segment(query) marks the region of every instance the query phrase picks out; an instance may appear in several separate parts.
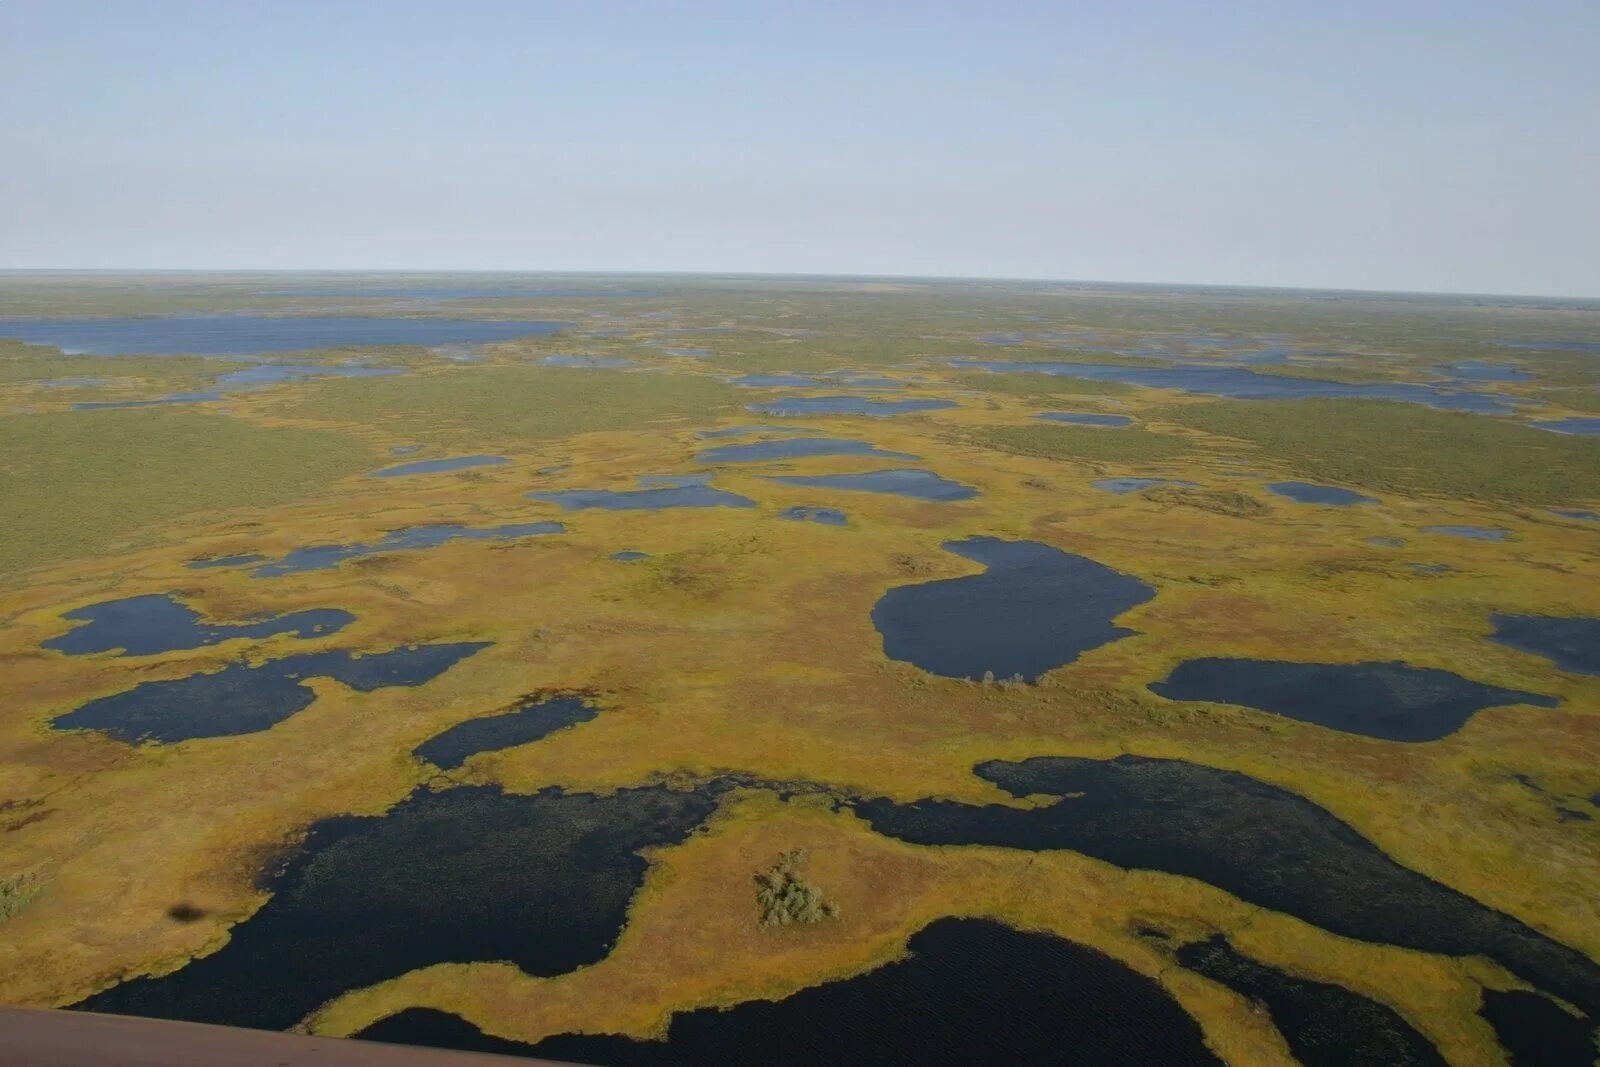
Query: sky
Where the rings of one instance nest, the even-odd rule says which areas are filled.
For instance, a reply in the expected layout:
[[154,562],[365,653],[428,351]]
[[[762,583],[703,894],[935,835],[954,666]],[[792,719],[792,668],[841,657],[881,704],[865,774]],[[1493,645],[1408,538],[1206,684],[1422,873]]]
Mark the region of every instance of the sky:
[[1316,2],[943,2],[939,0],[677,3],[408,0],[0,0],[0,268],[589,270],[929,275],[1600,296],[1600,4],[1593,0]]

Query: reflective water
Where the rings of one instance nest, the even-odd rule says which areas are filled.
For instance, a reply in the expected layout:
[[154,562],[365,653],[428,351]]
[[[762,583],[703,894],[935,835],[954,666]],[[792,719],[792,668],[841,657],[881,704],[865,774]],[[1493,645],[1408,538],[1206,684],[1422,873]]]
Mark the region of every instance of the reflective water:
[[1035,415],[1037,419],[1064,423],[1103,427],[1123,427],[1131,424],[1133,420],[1129,416],[1109,414],[1057,412],[1046,412]]
[[618,357],[573,354],[569,355],[558,354],[545,357],[543,363],[554,366],[605,369],[617,369],[638,366],[636,361]]
[[0,337],[16,338],[30,343],[52,345],[67,353],[91,355],[148,355],[171,354],[243,355],[355,346],[410,345],[427,347],[452,343],[482,343],[557,332],[565,324],[546,321],[500,322],[466,319],[305,316],[266,316],[229,314],[124,318],[0,320]]
[[1570,417],[1557,420],[1537,421],[1529,424],[1536,428],[1552,432],[1580,435],[1591,435],[1600,434],[1600,417]]
[[627,491],[599,490],[575,490],[531,492],[526,494],[530,499],[556,503],[566,511],[593,509],[618,510],[660,510],[669,508],[754,507],[755,501],[742,495],[711,487],[708,475],[640,476],[637,481],[641,488]]
[[442,769],[457,769],[472,756],[485,751],[496,751],[536,741],[556,732],[594,719],[601,710],[581,696],[532,696],[506,712],[459,723],[436,735],[414,749],[414,755]]
[[1267,483],[1266,488],[1273,493],[1303,503],[1337,506],[1350,506],[1363,503],[1377,503],[1376,499],[1347,489],[1293,481]]
[[246,553],[227,556],[193,560],[184,565],[189,569],[202,570],[206,569],[235,567],[265,560],[267,556],[257,553]]
[[823,431],[810,427],[770,425],[750,425],[729,427],[716,430],[700,432],[697,436],[703,439],[715,439],[771,433],[796,434],[818,433]]
[[1447,366],[1445,370],[1453,377],[1472,380],[1513,382],[1531,380],[1534,376],[1519,369],[1502,364],[1493,364],[1480,361],[1461,361]]

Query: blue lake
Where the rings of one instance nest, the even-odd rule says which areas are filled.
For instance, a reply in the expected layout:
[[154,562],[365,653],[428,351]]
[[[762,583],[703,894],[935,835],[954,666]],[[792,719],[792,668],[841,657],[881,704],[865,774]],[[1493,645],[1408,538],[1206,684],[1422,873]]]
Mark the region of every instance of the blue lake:
[[310,546],[294,549],[278,560],[256,567],[251,573],[254,578],[273,578],[291,574],[331,569],[348,560],[387,552],[433,548],[455,540],[498,541],[563,532],[565,527],[559,522],[535,522],[483,528],[475,528],[457,524],[438,524],[412,527],[390,532],[375,543],[330,544]]
[[769,476],[767,480],[801,486],[881,493],[932,501],[949,502],[969,499],[978,495],[978,489],[946,479],[930,471],[919,469],[896,469],[852,474],[813,476]]
[[893,379],[831,374],[827,375],[809,376],[790,373],[775,374],[748,374],[729,379],[732,384],[755,388],[843,388],[898,389],[903,388],[905,383]]
[[196,674],[177,679],[142,683],[129,690],[91,701],[53,720],[54,730],[94,729],[131,744],[164,743],[258,732],[269,728],[311,705],[316,695],[302,683],[309,677],[329,677],[361,692],[396,686],[414,687],[426,683],[466,658],[489,646],[489,642],[408,646],[366,655],[335,651],[301,654],[254,665],[240,661],[215,672]]
[[1418,403],[1438,408],[1486,413],[1505,413],[1512,410],[1510,403],[1492,395],[1462,391],[1447,391],[1431,386],[1400,383],[1374,384],[1352,384],[1263,374],[1241,368],[1201,366],[1149,367],[1098,364],[954,360],[950,366],[1004,373],[1029,372],[1100,381],[1115,381],[1138,386],[1169,389],[1237,399],[1370,398]]
[[1445,367],[1446,372],[1457,378],[1473,380],[1514,382],[1531,380],[1533,375],[1519,369],[1502,364],[1493,364],[1480,361],[1461,361]]
[[1123,427],[1131,424],[1133,420],[1129,416],[1109,414],[1061,412],[1043,412],[1034,417],[1039,419],[1056,422],[1101,427]]
[[439,473],[484,466],[498,465],[510,462],[506,457],[485,455],[472,455],[461,457],[417,461],[379,470],[371,473],[370,477],[394,477],[423,474]]
[[1094,488],[1122,495],[1162,485],[1193,486],[1197,483],[1185,481],[1151,477],[1119,477],[1093,480],[1091,484]]
[[1600,676],[1600,619],[1584,617],[1559,617],[1501,614],[1497,613],[1490,616],[1495,629],[1489,639],[1513,648],[1549,659],[1564,671]]
[[638,362],[623,358],[592,355],[566,354],[558,354],[545,357],[542,363],[555,366],[598,369],[617,369],[638,366]]
[[1529,424],[1537,428],[1552,432],[1568,434],[1589,435],[1600,434],[1600,417],[1570,417],[1557,420],[1536,421]]
[[528,299],[614,297],[647,298],[660,296],[652,291],[604,288],[528,288],[506,287],[376,287],[340,287],[330,288],[304,287],[267,291],[263,295],[307,297],[374,297],[436,301],[475,299]]
[[671,508],[695,508],[718,507],[750,508],[755,506],[755,501],[741,495],[711,487],[708,475],[670,475],[666,476],[640,476],[637,481],[641,488],[623,491],[601,490],[576,490],[531,492],[525,495],[532,499],[555,503],[567,511],[594,509],[613,510],[659,510]]
[[650,558],[650,554],[639,551],[625,550],[612,553],[609,558],[616,561],[631,562]]
[[679,357],[700,359],[710,357],[713,353],[708,349],[697,347],[669,347],[662,349],[666,354]]
[[1405,540],[1399,538],[1380,536],[1366,538],[1366,543],[1378,547],[1404,547],[1406,543]]
[[1165,681],[1150,684],[1149,690],[1169,699],[1235,704],[1350,733],[1399,742],[1435,741],[1457,731],[1475,712],[1488,707],[1524,703],[1547,708],[1557,705],[1556,698],[1478,683],[1444,670],[1413,667],[1400,662],[1312,663],[1220,658],[1203,658],[1182,662]]
[[1273,493],[1302,503],[1338,506],[1350,506],[1363,503],[1376,503],[1376,499],[1347,489],[1292,481],[1267,483],[1266,488]]
[[188,569],[201,570],[219,568],[235,567],[261,561],[268,557],[258,553],[245,553],[219,557],[193,560],[185,564]]
[[874,607],[871,619],[883,638],[885,655],[946,677],[981,679],[987,674],[1002,680],[1018,676],[1031,683],[1044,673],[1071,662],[1084,652],[1135,633],[1112,623],[1118,615],[1155,597],[1155,590],[1143,582],[1090,559],[1035,542],[973,537],[944,543],[943,549],[985,565],[983,573],[898,587],[889,590]]
[[457,769],[470,757],[481,752],[496,751],[540,740],[560,730],[594,719],[601,710],[581,696],[539,696],[524,700],[508,711],[459,723],[434,736],[413,750],[414,755],[442,769]]
[[200,614],[166,594],[148,594],[93,604],[64,613],[62,619],[83,623],[63,635],[42,642],[42,647],[74,655],[114,651],[122,655],[139,656],[199,648],[238,638],[263,638],[286,634],[305,640],[336,633],[356,620],[349,612],[333,609],[310,609],[278,615],[263,614],[238,623],[204,623]]
[[91,355],[152,355],[169,354],[244,355],[356,346],[411,345],[428,347],[456,343],[483,343],[558,332],[565,324],[545,321],[498,322],[485,320],[312,316],[197,315],[193,316],[67,319],[0,320],[0,335],[36,344],[52,345],[68,353]]
[[1509,541],[1511,536],[1510,531],[1505,529],[1460,524],[1456,525],[1431,525],[1423,528],[1425,532],[1468,539],[1499,542]]
[[784,398],[770,402],[748,405],[747,410],[763,414],[789,416],[834,414],[882,417],[957,407],[954,401],[929,398],[913,398],[889,400],[850,396],[810,396]]
[[844,512],[832,508],[803,506],[794,506],[780,512],[779,517],[787,520],[809,522],[843,527],[849,523]]
[[1569,519],[1591,521],[1600,521],[1600,513],[1588,510],[1574,509],[1558,509],[1551,509],[1552,513],[1560,517]]
[[824,456],[864,455],[914,461],[915,456],[880,449],[870,443],[856,440],[810,437],[802,437],[780,440],[724,445],[700,452],[696,458],[700,463],[731,463],[754,462]]
[[747,425],[730,427],[700,432],[697,436],[703,439],[717,439],[747,436],[758,434],[805,434],[823,432],[815,428],[798,426],[764,425]]

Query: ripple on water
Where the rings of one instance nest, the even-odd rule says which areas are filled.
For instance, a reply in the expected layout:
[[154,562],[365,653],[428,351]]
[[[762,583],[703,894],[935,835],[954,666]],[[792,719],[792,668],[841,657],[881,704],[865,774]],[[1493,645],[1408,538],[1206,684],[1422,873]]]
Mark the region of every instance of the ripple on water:
[[1018,676],[1028,681],[1078,658],[1083,653],[1136,632],[1113,625],[1114,618],[1154,597],[1154,590],[1141,581],[1095,561],[1035,542],[1008,542],[989,536],[944,543],[944,549],[985,565],[981,574],[896,587],[885,593],[872,610],[873,623],[883,637],[885,655],[943,676],[978,680],[989,674],[1001,680]]

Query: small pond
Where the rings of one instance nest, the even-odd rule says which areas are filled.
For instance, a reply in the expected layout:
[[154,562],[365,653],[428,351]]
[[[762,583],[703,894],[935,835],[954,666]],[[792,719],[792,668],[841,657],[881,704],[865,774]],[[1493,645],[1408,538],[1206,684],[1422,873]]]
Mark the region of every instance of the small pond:
[[794,485],[889,494],[930,501],[951,502],[969,499],[978,495],[978,489],[946,479],[930,471],[919,469],[896,469],[852,474],[812,476],[768,476],[767,480]]
[[1266,488],[1272,493],[1303,503],[1345,507],[1365,503],[1377,503],[1376,499],[1347,489],[1294,481],[1267,483]]
[[1510,531],[1502,528],[1492,528],[1474,525],[1454,524],[1432,525],[1423,527],[1424,532],[1475,540],[1499,542],[1509,541],[1511,537]]
[[827,525],[844,526],[849,523],[844,512],[832,508],[804,506],[794,506],[780,512],[779,517],[787,520],[809,522]]
[[1552,513],[1562,518],[1587,521],[1600,521],[1600,513],[1588,510],[1552,508]]
[[736,463],[770,461],[825,456],[865,455],[900,460],[916,460],[918,456],[883,450],[868,442],[856,440],[818,437],[798,437],[781,440],[722,445],[700,452],[696,458],[699,463]]
[[796,434],[817,433],[822,431],[808,427],[772,425],[749,425],[730,427],[700,432],[697,436],[703,439],[716,439],[773,433]]
[[1135,633],[1112,623],[1117,616],[1153,598],[1156,592],[1143,582],[1090,559],[1035,542],[975,537],[944,543],[944,549],[984,565],[983,573],[891,588],[875,605],[871,619],[883,638],[885,655],[946,677],[981,679],[988,675],[1001,680],[1019,676],[1030,683],[1048,671],[1076,660],[1082,653]]
[[1133,421],[1129,416],[1112,414],[1064,412],[1051,411],[1038,414],[1035,418],[1054,422],[1101,427],[1124,427],[1130,425]]
[[671,508],[697,508],[720,507],[750,508],[755,506],[755,500],[709,485],[709,475],[674,476],[641,476],[637,479],[640,489],[623,491],[603,490],[575,490],[531,492],[525,495],[532,499],[556,503],[564,510],[571,511],[593,509],[616,510],[659,510]]
[[197,570],[238,567],[265,560],[267,556],[257,553],[242,553],[232,555],[193,560],[185,564],[186,568]]
[[1452,377],[1469,380],[1515,382],[1532,380],[1533,376],[1525,371],[1507,365],[1468,360],[1448,365],[1444,370]]
[[628,550],[612,553],[609,558],[616,561],[631,562],[650,558],[650,554],[645,552]]
[[1421,742],[1438,740],[1456,731],[1477,711],[1491,707],[1523,703],[1546,708],[1557,706],[1556,698],[1475,682],[1444,670],[1413,667],[1400,662],[1312,663],[1203,657],[1181,663],[1165,681],[1150,684],[1150,691],[1172,700],[1199,701],[1239,705],[1338,730],[1391,741]]
[[565,528],[560,522],[535,522],[477,528],[456,524],[439,524],[411,527],[387,533],[378,542],[316,545],[294,549],[280,559],[255,567],[251,573],[254,578],[273,578],[287,575],[335,568],[347,560],[388,552],[429,549],[457,540],[482,541],[500,541],[565,532]]
[[1188,481],[1151,477],[1118,477],[1093,480],[1091,484],[1094,488],[1120,495],[1124,495],[1153,487],[1167,485],[1192,487],[1198,483]]
[[1536,428],[1557,433],[1580,435],[1591,435],[1600,434],[1600,417],[1570,417],[1556,420],[1536,421],[1529,424]]
[[537,741],[555,732],[594,719],[601,710],[580,695],[530,697],[506,712],[459,723],[436,735],[413,750],[417,757],[445,770],[458,768],[472,756],[485,751],[496,751]]
[[1551,660],[1563,671],[1600,676],[1600,619],[1585,617],[1558,617],[1504,614],[1497,613],[1490,616],[1495,630],[1489,638],[1498,643]]
[[565,367],[600,369],[619,369],[638,366],[638,362],[624,358],[594,355],[568,354],[558,354],[545,357],[542,362],[547,365]]
[[506,457],[487,455],[470,455],[466,456],[417,461],[399,465],[372,472],[370,477],[397,477],[413,475],[439,473],[471,468],[504,464],[510,462]]
[[784,398],[767,402],[749,405],[747,410],[757,413],[780,416],[799,416],[832,414],[883,417],[958,407],[954,401],[934,398],[876,399],[853,396],[803,396]]
[[113,651],[123,655],[140,656],[203,647],[238,638],[266,638],[283,633],[305,640],[336,633],[356,620],[350,612],[334,609],[312,609],[277,615],[263,614],[235,624],[203,622],[200,614],[166,594],[150,594],[97,603],[64,613],[61,618],[84,623],[62,635],[42,642],[42,647],[74,655]]

